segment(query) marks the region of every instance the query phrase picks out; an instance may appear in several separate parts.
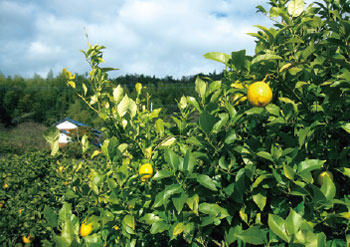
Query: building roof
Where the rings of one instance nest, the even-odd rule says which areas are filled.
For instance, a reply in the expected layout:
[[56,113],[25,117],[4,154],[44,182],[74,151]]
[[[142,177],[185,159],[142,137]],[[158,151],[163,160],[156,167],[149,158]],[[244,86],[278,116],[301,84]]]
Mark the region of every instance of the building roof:
[[60,124],[61,123],[65,122],[66,121],[70,122],[78,126],[79,127],[89,127],[88,125],[72,119],[68,117],[64,118],[64,119],[59,121],[55,123],[56,126]]

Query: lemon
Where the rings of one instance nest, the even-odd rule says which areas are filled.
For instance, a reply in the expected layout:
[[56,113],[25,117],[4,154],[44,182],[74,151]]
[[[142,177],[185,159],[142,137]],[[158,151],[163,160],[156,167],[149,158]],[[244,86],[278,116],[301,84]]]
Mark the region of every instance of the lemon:
[[151,178],[153,173],[153,168],[151,164],[147,163],[145,164],[143,164],[139,169],[139,175],[142,175],[141,180],[144,181],[147,179]]
[[261,107],[265,106],[270,103],[271,99],[272,101],[272,95],[273,97],[272,91],[268,84],[262,81],[259,81],[252,84],[248,87],[248,93],[247,98],[248,96],[248,101],[254,106]]
[[23,243],[28,244],[26,243],[31,243],[30,237],[31,238],[29,234],[28,237],[24,236],[22,238]]
[[321,173],[318,177],[318,183],[321,187],[322,186],[324,182],[324,178],[325,176],[329,176],[329,177],[333,182],[333,176],[331,172],[329,171],[325,171]]
[[92,224],[91,223],[89,224],[82,223],[84,224],[81,224],[80,230],[80,234],[82,237],[86,237],[87,236],[92,232],[93,228]]
[[3,186],[4,190],[5,189],[9,188],[8,184],[5,183]]

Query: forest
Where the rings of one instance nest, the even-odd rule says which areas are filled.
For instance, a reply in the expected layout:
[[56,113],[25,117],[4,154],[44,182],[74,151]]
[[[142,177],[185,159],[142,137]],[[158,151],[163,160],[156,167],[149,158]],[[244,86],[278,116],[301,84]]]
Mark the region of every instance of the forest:
[[[20,76],[10,76],[6,77],[0,73],[0,125],[7,127],[13,127],[24,122],[33,122],[42,124],[49,126],[65,117],[69,117],[78,121],[97,127],[101,125],[100,121],[88,107],[76,96],[75,92],[68,87],[64,77],[61,73],[55,77],[51,70],[45,78],[36,74],[31,78],[24,78]],[[149,95],[153,109],[163,107],[163,113],[169,114],[177,109],[176,101],[184,94],[191,95],[195,94],[194,83],[197,75],[189,76],[184,76],[180,79],[176,79],[171,76],[167,76],[163,78],[158,78],[154,76],[150,76],[134,74],[131,75],[127,74],[110,80],[112,84],[111,87],[121,84],[130,94],[135,94],[134,89],[134,85],[138,82],[146,86],[145,93]],[[82,75],[76,74],[76,84],[88,83],[88,74]],[[219,78],[223,74],[218,74],[214,71],[208,75],[199,75],[209,77],[215,80]]]

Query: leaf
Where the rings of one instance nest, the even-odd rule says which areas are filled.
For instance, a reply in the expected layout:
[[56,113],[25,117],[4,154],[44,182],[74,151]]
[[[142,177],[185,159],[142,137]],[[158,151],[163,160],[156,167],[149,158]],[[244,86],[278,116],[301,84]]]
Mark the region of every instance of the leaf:
[[342,123],[340,127],[348,133],[350,134],[350,123]]
[[288,242],[290,241],[290,238],[287,233],[285,227],[285,222],[282,218],[277,215],[271,214],[269,214],[268,217],[268,225],[271,230],[279,237],[285,241]]
[[133,215],[125,215],[123,219],[123,222],[133,230],[135,230],[135,219]]
[[117,109],[119,116],[122,117],[126,114],[129,107],[129,98],[126,94],[118,105],[117,108]]
[[251,62],[253,64],[258,63],[262,61],[265,61],[278,60],[282,59],[282,57],[278,55],[272,54],[262,54],[264,55],[259,55],[254,58]]
[[203,80],[198,77],[200,76],[197,76],[195,83],[195,90],[198,94],[202,100],[203,102],[205,99],[205,97],[207,85]]
[[267,241],[267,234],[266,230],[262,230],[259,226],[251,226],[251,227],[238,233],[236,233],[233,235],[241,240],[246,243],[256,245],[261,245],[266,243]]
[[158,221],[153,223],[151,229],[150,228],[150,233],[153,234],[161,233],[167,230],[169,230],[170,226],[171,225],[169,225],[163,221]]
[[235,67],[236,69],[241,70],[243,67],[244,69],[246,58],[246,50],[239,50],[241,51],[233,52],[231,54],[231,61]]
[[142,84],[140,83],[136,83],[135,88],[138,95],[142,94],[141,93],[142,88]]
[[155,175],[151,178],[154,180],[160,180],[164,178],[167,178],[173,176],[172,172],[168,170],[164,169],[162,170],[157,171]]
[[198,215],[198,210],[199,198],[198,194],[197,194],[193,195],[193,196],[186,199],[186,203],[193,212],[197,215]]
[[293,169],[289,166],[287,164],[283,164],[283,168],[284,174],[288,179],[293,180],[294,178],[295,173]]
[[48,223],[52,228],[54,228],[58,226],[58,222],[57,215],[55,213],[49,206],[45,205],[43,213],[44,213],[44,216]]
[[182,192],[183,192],[182,186],[179,184],[172,184],[174,185],[169,185],[165,187],[163,194],[163,205],[167,205],[168,199],[172,197],[174,194],[178,194]]
[[213,127],[216,122],[216,119],[210,114],[206,111],[204,111],[200,114],[199,123],[199,124],[202,130],[207,134],[209,134],[211,131]]
[[161,138],[164,134],[164,123],[162,119],[157,119],[155,123],[156,130],[160,137],[161,135]]
[[288,216],[285,221],[285,225],[287,233],[290,235],[296,234],[299,230],[302,223],[302,216],[297,213],[291,208]]
[[172,199],[174,205],[176,209],[178,214],[180,214],[186,201],[188,197],[186,193],[182,192],[180,196],[174,197]]
[[307,172],[309,172],[322,168],[324,164],[327,161],[323,160],[313,159],[308,159],[310,160],[306,160],[299,163],[298,168],[298,173]]
[[262,212],[266,204],[267,200],[266,191],[264,190],[259,189],[258,192],[252,195],[253,200],[258,207]]
[[164,157],[166,162],[170,165],[171,165],[175,172],[176,171],[177,171],[179,167],[179,156],[172,151],[172,150],[167,148],[165,151],[165,157]]
[[113,90],[113,98],[116,104],[118,104],[121,100],[123,97],[124,92],[123,88],[119,85]]
[[161,147],[167,147],[172,145],[176,140],[176,138],[174,137],[169,137],[165,139],[159,144]]
[[187,102],[196,108],[197,111],[201,112],[201,110],[199,104],[195,98],[190,96],[187,97]]
[[184,159],[183,170],[189,172],[187,173],[192,174],[194,168],[196,163],[196,159],[195,158],[190,151],[191,150],[187,150],[186,153],[186,154]]
[[219,62],[224,63],[222,64],[227,64],[228,60],[229,62],[230,56],[230,55],[220,52],[210,52],[203,55],[206,59],[208,59]]
[[197,182],[199,183],[206,188],[207,188],[213,191],[217,191],[216,185],[214,181],[207,175],[203,174],[202,174],[197,177]]
[[327,173],[323,178],[323,183],[320,190],[321,190],[322,194],[323,193],[327,200],[332,200],[335,196],[336,192],[336,188],[331,178],[330,178]]
[[179,224],[178,222],[174,228],[173,233],[173,237],[174,237],[180,234],[184,231],[185,227],[185,224],[183,222],[179,222]]
[[76,85],[74,81],[68,81],[68,85],[75,89],[76,87]]
[[298,17],[304,10],[304,0],[291,0],[288,5],[288,14],[293,17]]
[[58,152],[59,148],[59,141],[60,131],[54,126],[49,128],[44,131],[44,135],[43,135],[45,139],[49,144],[51,148],[51,156],[53,156]]
[[222,219],[229,216],[227,210],[221,207],[217,204],[213,203],[208,203],[204,202],[206,203],[201,203],[199,206],[199,211],[202,213],[210,215],[214,215],[219,217],[219,219]]
[[266,159],[272,162],[274,162],[273,158],[272,158],[271,154],[265,151],[260,151],[257,153],[257,157],[258,156],[262,158]]

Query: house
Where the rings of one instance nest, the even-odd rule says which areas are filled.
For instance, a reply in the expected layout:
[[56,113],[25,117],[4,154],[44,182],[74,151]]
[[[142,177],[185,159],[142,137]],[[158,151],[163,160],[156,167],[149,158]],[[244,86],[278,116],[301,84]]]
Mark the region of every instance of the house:
[[[91,142],[95,145],[100,146],[100,144],[99,139],[102,133],[101,131],[94,129],[93,129],[86,124],[76,121],[70,118],[67,117],[62,120],[56,123],[56,128],[60,131],[59,142],[59,146],[63,146],[70,142],[74,141],[75,137],[79,138],[79,133],[80,132],[86,133],[91,132],[94,140]],[[80,133],[80,138],[83,134]],[[86,129],[84,131],[80,130],[82,129]]]

